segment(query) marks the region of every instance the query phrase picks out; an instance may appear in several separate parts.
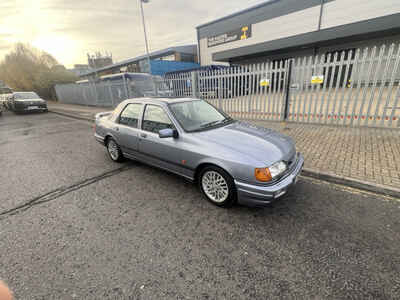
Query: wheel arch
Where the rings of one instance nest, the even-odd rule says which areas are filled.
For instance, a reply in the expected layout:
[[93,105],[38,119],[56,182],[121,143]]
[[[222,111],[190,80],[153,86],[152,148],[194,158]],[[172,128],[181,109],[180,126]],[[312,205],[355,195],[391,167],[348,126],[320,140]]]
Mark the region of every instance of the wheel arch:
[[115,137],[110,133],[107,133],[104,137],[104,145],[107,146],[107,143],[110,138],[114,139],[116,141]]
[[201,171],[205,168],[209,166],[217,167],[223,169],[233,180],[234,178],[231,171],[225,164],[219,162],[213,161],[202,161],[204,162],[200,162],[195,169],[194,176],[194,181],[197,182],[198,182]]

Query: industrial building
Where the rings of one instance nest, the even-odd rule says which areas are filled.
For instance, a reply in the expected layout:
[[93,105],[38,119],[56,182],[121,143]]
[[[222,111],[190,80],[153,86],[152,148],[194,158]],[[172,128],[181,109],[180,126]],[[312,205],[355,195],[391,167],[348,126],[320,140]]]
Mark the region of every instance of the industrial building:
[[[172,47],[150,53],[151,74],[156,75],[163,75],[167,72],[189,69],[199,67],[197,60],[197,45],[186,45],[184,46],[180,46]],[[134,72],[149,73],[148,59],[146,54],[137,57],[121,61],[105,67],[94,69],[80,75],[82,79],[97,78],[104,75],[116,74],[123,72]]]
[[197,27],[199,61],[202,66],[221,63],[229,64],[244,64],[272,60],[278,60],[308,55],[332,53],[338,51],[344,51],[356,48],[374,46],[400,41],[400,0],[369,1],[361,0],[272,0],[204,24]]

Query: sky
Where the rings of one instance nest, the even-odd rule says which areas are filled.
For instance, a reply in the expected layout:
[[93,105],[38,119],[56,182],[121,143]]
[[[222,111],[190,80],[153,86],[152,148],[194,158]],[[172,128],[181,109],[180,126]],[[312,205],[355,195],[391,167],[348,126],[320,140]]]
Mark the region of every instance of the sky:
[[[144,54],[145,46],[138,0],[0,0],[0,62],[12,48],[14,43],[19,42],[28,43],[53,55],[59,62],[69,68],[78,63],[87,63],[87,53],[93,53],[99,51],[112,53],[114,62]],[[266,0],[151,0],[143,5],[149,41],[150,52],[174,46],[197,43],[195,27],[202,24],[266,1]]]

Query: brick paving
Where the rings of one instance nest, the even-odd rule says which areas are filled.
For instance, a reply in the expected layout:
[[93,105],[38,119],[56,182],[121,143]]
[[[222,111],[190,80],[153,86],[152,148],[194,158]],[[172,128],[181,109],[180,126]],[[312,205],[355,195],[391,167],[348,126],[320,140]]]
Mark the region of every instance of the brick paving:
[[[305,158],[305,168],[324,173],[332,173],[338,176],[353,178],[365,182],[400,189],[400,129],[377,128],[332,126],[297,123],[285,123],[266,121],[248,121],[254,124],[274,129],[290,136],[295,140],[298,151],[302,152]],[[84,106],[49,102],[49,110],[73,113],[85,117],[93,118],[94,114],[98,112],[110,110],[109,108],[90,107]]]
[[297,123],[284,123],[260,121],[250,121],[251,123],[274,129],[290,136],[295,140],[298,151],[302,152],[305,158],[305,167],[320,172],[329,172],[339,176],[343,176],[357,179],[366,182],[400,188],[400,129],[372,128],[355,128]]

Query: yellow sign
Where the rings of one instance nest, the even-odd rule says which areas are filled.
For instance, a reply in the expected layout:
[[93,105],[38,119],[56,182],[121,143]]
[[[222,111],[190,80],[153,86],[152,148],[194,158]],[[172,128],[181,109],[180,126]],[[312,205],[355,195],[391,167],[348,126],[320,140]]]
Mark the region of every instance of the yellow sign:
[[269,86],[270,82],[270,80],[268,79],[261,79],[260,82],[260,86]]
[[247,33],[249,29],[249,27],[247,26],[245,26],[241,28],[242,34],[240,38],[242,40],[247,39],[248,37],[248,33]]
[[312,76],[311,81],[312,84],[322,84],[324,81],[324,76],[322,75],[318,75],[316,76]]

